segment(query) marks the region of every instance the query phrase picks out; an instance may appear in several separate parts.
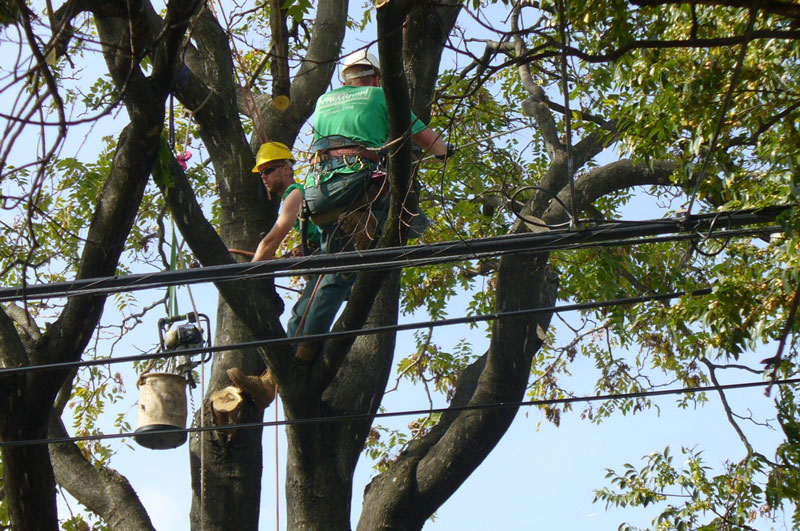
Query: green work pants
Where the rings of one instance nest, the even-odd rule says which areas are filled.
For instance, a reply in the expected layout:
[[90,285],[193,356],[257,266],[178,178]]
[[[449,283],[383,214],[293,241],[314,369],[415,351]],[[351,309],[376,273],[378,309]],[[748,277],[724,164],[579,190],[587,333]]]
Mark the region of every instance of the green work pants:
[[[348,297],[356,277],[356,272],[332,272],[323,274],[321,280],[316,274],[310,277],[300,298],[292,309],[287,331],[288,337],[328,333],[342,302]],[[349,206],[343,201],[352,201],[363,194],[368,179],[372,172],[372,167],[358,172],[346,174],[335,174],[332,178],[317,186],[306,188],[306,199],[312,214],[321,214],[343,206]],[[354,250],[351,236],[342,232],[335,221],[326,225],[319,226],[321,237],[321,252],[328,254]],[[386,217],[387,202],[384,197],[379,208],[372,208],[381,226]],[[312,296],[316,286],[316,293]]]

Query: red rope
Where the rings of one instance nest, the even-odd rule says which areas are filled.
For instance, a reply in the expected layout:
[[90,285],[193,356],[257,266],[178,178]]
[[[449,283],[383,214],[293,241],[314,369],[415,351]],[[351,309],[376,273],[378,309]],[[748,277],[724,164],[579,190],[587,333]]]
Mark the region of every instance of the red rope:
[[276,530],[280,531],[280,507],[279,484],[279,450],[278,445],[279,441],[278,418],[279,387],[276,384],[275,393],[275,419],[276,423],[275,430],[275,444],[276,486]]

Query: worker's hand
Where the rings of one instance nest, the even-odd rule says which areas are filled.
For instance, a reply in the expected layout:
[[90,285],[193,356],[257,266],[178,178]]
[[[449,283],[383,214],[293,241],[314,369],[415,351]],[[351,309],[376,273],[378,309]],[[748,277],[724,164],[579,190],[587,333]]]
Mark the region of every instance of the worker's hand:
[[435,157],[439,160],[444,160],[452,156],[455,152],[455,146],[451,143],[447,142],[446,145],[447,149],[445,154],[443,155],[436,155]]

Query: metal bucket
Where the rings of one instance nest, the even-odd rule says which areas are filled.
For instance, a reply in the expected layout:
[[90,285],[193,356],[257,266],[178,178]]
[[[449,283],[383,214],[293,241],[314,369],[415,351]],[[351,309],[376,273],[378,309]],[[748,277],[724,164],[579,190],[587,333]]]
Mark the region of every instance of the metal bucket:
[[138,385],[140,391],[137,422],[134,439],[139,445],[152,449],[170,449],[175,448],[183,444],[187,438],[186,432],[171,432],[167,430],[182,429],[186,428],[187,406],[185,390],[186,382],[182,376],[168,373],[145,373],[139,378]]

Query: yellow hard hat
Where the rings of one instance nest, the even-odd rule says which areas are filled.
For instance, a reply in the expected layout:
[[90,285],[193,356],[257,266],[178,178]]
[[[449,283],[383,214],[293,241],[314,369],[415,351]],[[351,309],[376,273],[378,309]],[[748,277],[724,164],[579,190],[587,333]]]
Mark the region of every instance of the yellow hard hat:
[[264,166],[271,162],[279,160],[287,160],[294,163],[295,159],[292,154],[290,149],[285,144],[278,142],[268,142],[261,145],[256,157],[256,165],[252,170],[253,173],[260,173]]

